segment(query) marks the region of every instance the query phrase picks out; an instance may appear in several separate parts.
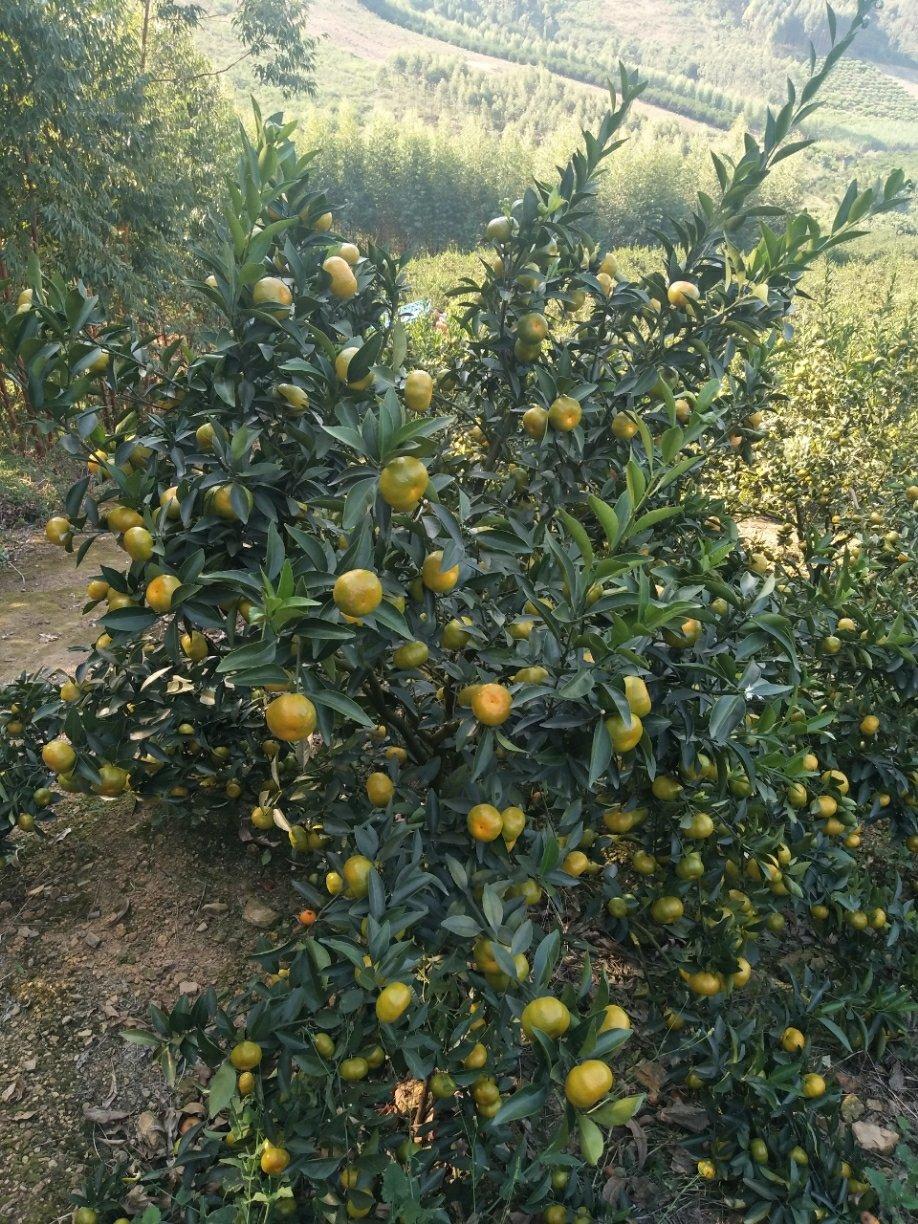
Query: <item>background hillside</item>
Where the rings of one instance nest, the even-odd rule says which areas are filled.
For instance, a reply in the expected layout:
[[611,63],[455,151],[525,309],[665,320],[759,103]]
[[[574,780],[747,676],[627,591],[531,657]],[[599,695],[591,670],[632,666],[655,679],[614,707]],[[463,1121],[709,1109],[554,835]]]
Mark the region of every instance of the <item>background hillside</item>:
[[[606,0],[316,0],[309,20],[319,44],[315,97],[286,97],[257,83],[245,58],[224,75],[240,113],[247,112],[249,96],[303,118],[305,143],[320,148],[320,170],[349,206],[349,221],[358,232],[373,232],[396,246],[413,245],[432,250],[473,244],[483,220],[533,173],[543,173],[569,150],[581,128],[601,115],[619,60],[638,69],[648,84],[601,196],[600,213],[609,239],[620,243],[645,241],[651,228],[686,210],[709,171],[709,149],[738,149],[744,129],[759,127],[767,103],[782,100],[787,74],[798,75],[812,37],[819,48],[826,39],[826,12],[821,0],[639,0],[626,5]],[[819,144],[775,176],[769,201],[827,212],[838,180],[852,173],[869,180],[897,164],[918,171],[918,5],[891,0],[856,45],[856,56],[842,62],[806,132]],[[218,0],[198,30],[199,47],[219,66],[239,56],[230,23],[234,0]],[[910,228],[899,215],[891,225]],[[849,6],[840,4],[840,24]]]

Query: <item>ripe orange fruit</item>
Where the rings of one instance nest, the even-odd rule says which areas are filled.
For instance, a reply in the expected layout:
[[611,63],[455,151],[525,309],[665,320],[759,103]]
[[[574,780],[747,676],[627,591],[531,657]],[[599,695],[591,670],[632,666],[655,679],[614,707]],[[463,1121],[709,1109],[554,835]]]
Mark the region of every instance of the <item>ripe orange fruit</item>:
[[624,677],[624,689],[627,702],[632,714],[643,718],[650,714],[652,707],[651,699],[645,681],[641,677],[634,675],[629,675]]
[[790,1026],[785,1029],[782,1034],[780,1040],[781,1047],[787,1052],[797,1054],[805,1048],[806,1041],[805,1035],[797,1028]]
[[177,576],[169,574],[162,574],[151,580],[147,585],[145,593],[146,602],[151,609],[159,614],[163,614],[169,611],[172,605],[172,598],[175,592],[181,585],[181,581]]
[[93,579],[87,584],[86,593],[89,600],[95,601],[106,597],[109,590],[109,586],[108,582],[102,579]]
[[322,264],[323,269],[330,279],[329,290],[332,296],[341,300],[348,300],[358,293],[358,282],[349,263],[340,256],[334,255],[328,257]]
[[366,782],[366,793],[371,803],[376,807],[386,807],[394,794],[394,784],[388,775],[377,770],[368,776]]
[[308,698],[301,694],[291,693],[282,693],[267,706],[265,713],[266,723],[273,737],[286,742],[297,742],[307,739],[315,730],[317,719],[315,706]]
[[469,811],[467,817],[467,827],[470,834],[476,841],[489,842],[496,840],[501,834],[503,829],[503,820],[500,812],[495,806],[485,803],[474,805]]
[[377,1019],[383,1023],[395,1023],[404,1013],[412,1001],[412,989],[407,985],[400,982],[392,982],[385,986],[377,998],[375,1008]]
[[643,725],[640,717],[635,714],[632,715],[631,724],[627,725],[621,715],[617,714],[607,718],[605,724],[615,751],[620,754],[630,751],[637,746],[643,734]]
[[632,439],[638,432],[638,425],[636,421],[632,416],[625,412],[619,412],[613,418],[611,427],[613,435],[618,439],[626,441]]
[[45,536],[51,543],[62,546],[66,545],[72,538],[73,527],[68,518],[62,516],[54,516],[47,521],[45,528]]
[[544,437],[549,423],[549,414],[546,409],[538,405],[533,405],[522,414],[521,422],[523,430],[533,438],[540,439]]
[[678,280],[673,282],[668,286],[667,295],[670,304],[678,308],[684,308],[689,301],[697,301],[701,294],[696,284],[683,280]]
[[315,910],[306,908],[300,911],[297,916],[297,920],[303,927],[309,927],[315,924],[318,916]]
[[353,345],[345,348],[338,353],[335,360],[335,369],[338,379],[353,390],[364,390],[371,386],[373,379],[373,373],[369,372],[359,379],[350,379],[349,374],[349,367],[353,358],[359,351],[359,346]]
[[457,584],[459,577],[459,564],[445,570],[442,568],[443,550],[437,550],[428,554],[423,563],[421,573],[422,584],[429,590],[436,594],[444,594],[450,592]]
[[591,1108],[609,1092],[614,1082],[614,1076],[610,1068],[603,1062],[593,1059],[589,1059],[576,1065],[569,1071],[565,1080],[565,1095],[569,1103],[578,1109],[587,1110]]
[[369,876],[373,866],[372,862],[363,855],[355,855],[348,858],[345,862],[342,869],[344,882],[347,888],[348,894],[355,899],[360,899],[367,896],[369,889]]
[[568,1008],[562,1001],[553,996],[541,996],[531,1001],[522,1011],[521,1022],[524,1033],[531,1039],[536,1028],[555,1040],[563,1035],[571,1025],[571,1016]]
[[250,1071],[259,1065],[262,1060],[263,1054],[262,1047],[253,1041],[245,1040],[236,1044],[230,1052],[229,1059],[232,1066],[238,1071]]
[[383,500],[393,509],[404,512],[413,510],[418,504],[426,491],[429,481],[429,475],[426,466],[419,459],[409,456],[400,456],[388,462],[382,471],[379,480],[379,493]]
[[354,569],[339,575],[335,582],[333,590],[333,600],[341,612],[348,616],[358,618],[371,613],[377,608],[382,600],[382,585],[376,574],[372,571],[364,569]]
[[54,774],[64,774],[69,772],[73,767],[76,761],[76,753],[70,744],[65,740],[58,738],[45,744],[41,753],[43,762]]
[[498,726],[504,723],[510,715],[512,704],[512,696],[505,686],[495,683],[487,683],[478,687],[471,700],[472,712],[477,720],[487,726]]
[[874,736],[880,727],[880,721],[878,717],[874,715],[865,715],[859,725],[860,732],[866,736]]
[[827,1089],[827,1085],[825,1079],[820,1075],[816,1073],[809,1073],[803,1078],[802,1093],[806,1099],[816,1099],[824,1095]]
[[253,303],[258,306],[290,307],[293,299],[292,291],[280,278],[269,276],[262,278],[255,283],[252,293]]
[[602,1022],[599,1031],[600,1033],[616,1029],[629,1029],[632,1027],[630,1019],[628,1015],[620,1006],[612,1004],[606,1006]]
[[434,385],[430,374],[423,370],[417,369],[409,372],[406,376],[404,390],[404,398],[406,406],[409,410],[419,413],[425,412],[429,407],[432,400]]
[[548,414],[549,424],[555,429],[562,432],[569,432],[576,428],[582,418],[582,408],[579,402],[569,396],[563,395],[556,398],[550,406]]
[[154,544],[153,538],[149,531],[142,527],[131,527],[122,535],[121,546],[133,560],[143,562],[148,561],[153,554]]
[[673,896],[663,896],[655,899],[651,907],[651,918],[660,925],[666,925],[678,922],[684,916],[684,905],[680,898]]
[[291,1159],[289,1152],[285,1149],[267,1143],[260,1159],[260,1166],[263,1173],[270,1175],[279,1175],[287,1168]]

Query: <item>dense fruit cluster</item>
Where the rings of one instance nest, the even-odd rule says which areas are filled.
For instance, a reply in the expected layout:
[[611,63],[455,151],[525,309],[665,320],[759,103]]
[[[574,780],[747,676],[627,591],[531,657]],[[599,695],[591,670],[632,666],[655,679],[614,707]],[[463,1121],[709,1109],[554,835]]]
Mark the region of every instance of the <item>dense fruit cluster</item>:
[[[612,1217],[594,1172],[644,1096],[611,1095],[643,1040],[660,1052],[672,1092],[694,1094],[706,1120],[692,1146],[700,1174],[770,1221],[837,1218],[868,1186],[824,1138],[840,1099],[813,1040],[880,1046],[904,1026],[909,1004],[897,981],[915,919],[892,858],[872,870],[856,856],[860,824],[893,813],[900,831],[914,834],[917,786],[894,745],[915,749],[915,611],[862,604],[848,557],[814,552],[775,575],[746,552],[724,507],[699,494],[695,476],[712,449],[753,445],[769,384],[767,350],[809,262],[900,199],[901,178],[843,203],[830,234],[797,217],[744,254],[727,241],[805,106],[794,99],[734,168],[718,163],[721,190],[664,251],[665,271],[629,283],[589,239],[589,202],[636,86],[623,76],[624,101],[550,185],[537,185],[487,229],[494,253],[480,283],[462,285],[464,344],[438,379],[406,367],[409,337],[399,318],[399,265],[333,236],[333,219],[282,123],[269,119],[242,160],[221,254],[201,288],[223,319],[205,349],[153,352],[127,330],[104,325],[93,303],[51,281],[5,329],[69,448],[89,465],[48,535],[66,547],[113,531],[127,555],[124,570],[101,566],[87,594],[107,606],[94,651],[60,693],[66,712],[42,759],[64,789],[158,796],[186,813],[240,812],[268,842],[281,835],[303,862],[303,908],[289,940],[260,954],[265,976],[224,1009],[210,995],[155,1017],[149,1040],[179,1065],[210,1064],[209,1119],[182,1136],[170,1191],[176,1219],[228,1219],[257,1202],[268,1219],[337,1220],[420,1210],[433,1222],[520,1209],[552,1221]],[[806,931],[823,946],[824,980],[786,963],[786,937]],[[111,430],[93,405],[100,379],[133,409]],[[613,989],[596,943],[627,954],[634,981]],[[865,655],[876,683],[858,679]]]

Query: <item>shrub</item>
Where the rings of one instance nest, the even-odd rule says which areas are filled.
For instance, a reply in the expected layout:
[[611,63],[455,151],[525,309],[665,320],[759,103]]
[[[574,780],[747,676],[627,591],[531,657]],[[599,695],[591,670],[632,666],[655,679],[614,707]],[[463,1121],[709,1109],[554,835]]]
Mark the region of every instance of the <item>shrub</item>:
[[[891,730],[914,688],[915,611],[867,610],[857,642],[840,615],[858,594],[846,560],[812,551],[801,574],[747,553],[725,508],[699,492],[696,476],[712,450],[755,444],[750,415],[772,400],[771,344],[808,265],[902,199],[902,176],[843,200],[830,231],[794,216],[743,253],[724,239],[756,210],[752,198],[848,37],[733,166],[718,162],[719,187],[664,246],[659,269],[628,281],[589,236],[590,202],[637,85],[623,72],[621,102],[551,183],[537,183],[489,226],[490,267],[457,289],[462,340],[437,378],[405,368],[408,338],[398,315],[403,267],[373,246],[362,255],[333,234],[329,206],[276,116],[244,147],[220,256],[199,288],[224,318],[204,352],[174,346],[158,354],[54,279],[35,284],[31,309],[6,323],[5,342],[32,373],[42,406],[89,468],[48,533],[84,558],[104,530],[115,531],[131,560],[124,571],[101,567],[91,597],[108,599],[102,638],[77,673],[62,731],[73,752],[46,754],[68,788],[161,795],[183,812],[242,806],[269,845],[284,837],[304,863],[303,910],[291,938],[259,953],[263,974],[244,995],[219,1006],[212,993],[151,1014],[151,1032],[131,1034],[175,1069],[209,1066],[208,1119],[184,1133],[163,1184],[175,1219],[356,1219],[376,1213],[431,1221],[541,1212],[547,1222],[627,1210],[596,1175],[620,1129],[642,1106],[626,1046],[657,1045],[703,1114],[692,1156],[749,1220],[791,1221],[874,1201],[858,1156],[839,1166],[838,1086],[812,1052],[845,1049],[865,1013],[862,1043],[902,1029],[910,1006],[897,978],[914,914],[897,878],[900,850],[872,877],[848,843],[871,780],[837,758],[834,737],[864,666],[890,676],[875,692]],[[647,988],[636,1033],[602,962],[609,943],[628,950]],[[897,771],[870,809],[913,831],[917,781]],[[784,939],[814,925],[824,945],[825,982],[794,974]],[[133,407],[115,430],[105,430],[93,406],[101,379]],[[819,1009],[830,980],[840,1020]]]

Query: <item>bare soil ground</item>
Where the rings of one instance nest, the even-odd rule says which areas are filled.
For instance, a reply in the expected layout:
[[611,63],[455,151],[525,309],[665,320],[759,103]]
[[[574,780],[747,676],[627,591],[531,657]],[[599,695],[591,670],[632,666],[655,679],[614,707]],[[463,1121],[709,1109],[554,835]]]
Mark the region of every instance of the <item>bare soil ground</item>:
[[82,655],[71,648],[78,647],[85,651],[95,635],[91,631],[91,621],[82,616],[86,584],[99,562],[124,568],[126,557],[111,540],[95,545],[77,571],[74,556],[49,544],[41,530],[31,528],[4,532],[3,545],[10,558],[9,565],[0,568],[0,682],[10,679],[25,669],[72,670]]
[[[0,1204],[0,1221],[37,1224],[69,1218],[69,1197],[96,1155],[150,1158],[174,1138],[182,1099],[167,1090],[162,1070],[146,1049],[123,1041],[122,1030],[143,1025],[151,1001],[169,1010],[182,993],[196,994],[211,984],[223,989],[249,976],[248,957],[262,933],[242,919],[245,903],[253,897],[275,911],[281,928],[294,908],[294,895],[282,867],[264,869],[231,831],[158,825],[155,811],[123,801],[77,799],[69,802],[44,839],[22,838],[20,862],[0,872]],[[68,649],[93,637],[80,615],[89,566],[75,570],[73,557],[51,547],[34,529],[3,538],[16,568],[0,570],[0,682],[26,669],[68,667],[79,657]],[[114,561],[120,554],[109,544],[104,559]]]

